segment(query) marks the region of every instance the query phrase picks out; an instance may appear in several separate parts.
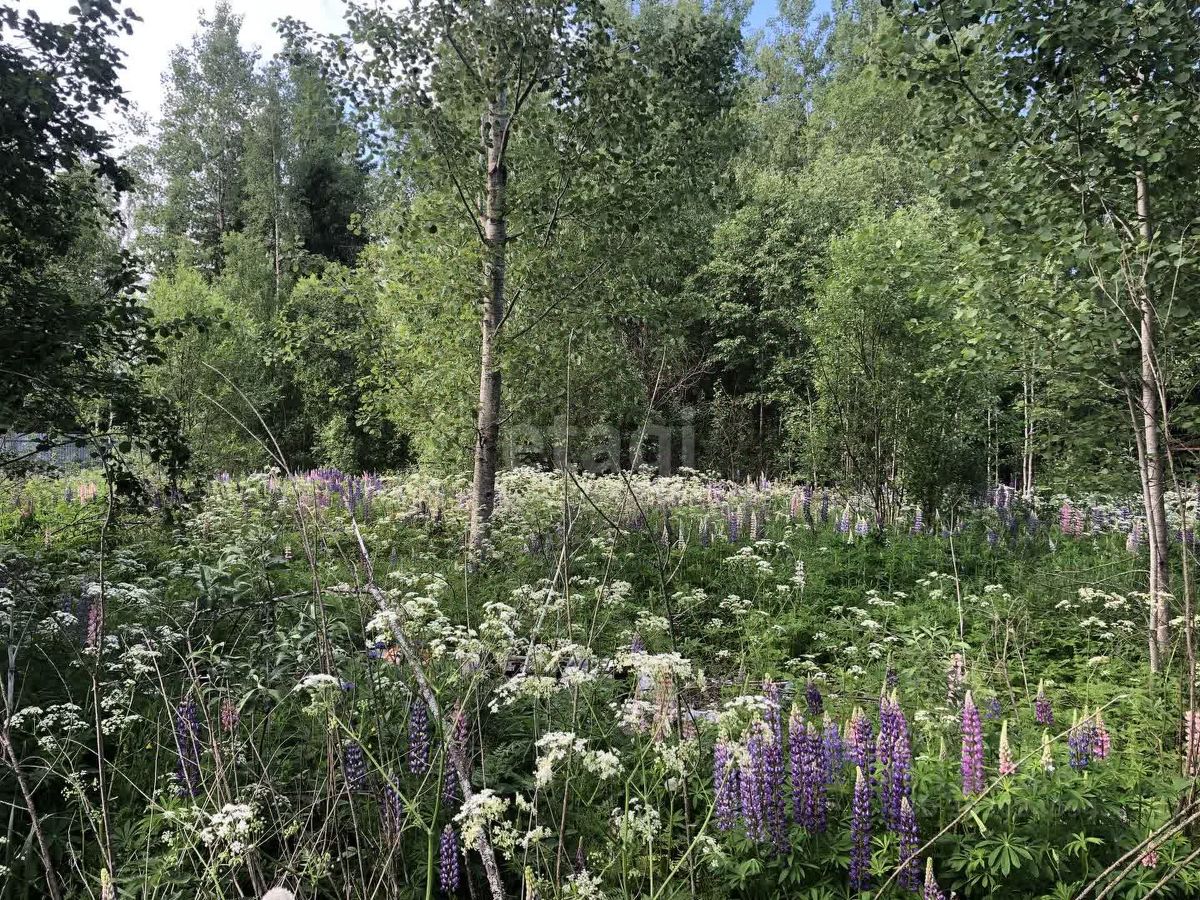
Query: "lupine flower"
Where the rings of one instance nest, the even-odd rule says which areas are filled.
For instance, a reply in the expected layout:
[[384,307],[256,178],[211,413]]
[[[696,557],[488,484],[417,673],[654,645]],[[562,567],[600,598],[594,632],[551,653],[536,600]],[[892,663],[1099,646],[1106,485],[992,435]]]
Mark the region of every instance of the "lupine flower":
[[175,719],[175,734],[178,762],[176,777],[176,789],[181,797],[196,797],[200,791],[200,727],[195,700],[188,698],[181,702],[177,708]]
[[969,797],[983,791],[984,787],[982,723],[971,693],[969,690],[964,699],[961,723],[962,738],[961,761],[962,788],[964,796]]
[[793,790],[793,816],[798,824],[810,831],[821,831],[825,829],[827,818],[827,769],[823,756],[824,749],[820,732],[817,727],[804,721],[798,707],[793,707],[789,727],[791,775]]
[[826,769],[825,779],[828,784],[840,780],[845,751],[841,733],[837,724],[833,721],[828,712],[825,712],[823,718],[822,747],[822,756]]
[[868,535],[870,528],[868,521],[860,517],[855,524],[855,536],[864,537]]
[[1186,712],[1184,719],[1185,743],[1185,767],[1188,775],[1194,777],[1200,770],[1200,710]]
[[873,770],[874,754],[873,726],[870,720],[861,709],[856,707],[847,726],[847,734],[848,756],[852,764],[864,770],[870,778]]
[[1054,760],[1051,743],[1048,730],[1044,730],[1042,740],[1042,749],[1040,761],[1044,771],[1052,773],[1055,769]]
[[237,705],[231,698],[225,697],[222,701],[220,711],[220,723],[223,731],[230,733],[236,730],[240,717],[240,712]]
[[965,660],[961,653],[956,652],[951,655],[947,675],[947,701],[956,706],[960,699],[966,675]]
[[736,543],[739,538],[739,522],[737,512],[731,510],[728,514],[728,533],[730,543]]
[[922,900],[946,900],[945,896],[941,891],[934,876],[933,865],[933,858],[927,858],[923,893]]
[[344,775],[348,788],[353,791],[360,791],[366,787],[367,777],[367,769],[365,757],[362,748],[358,743],[352,741],[345,744],[344,751]]
[[837,525],[837,531],[842,534],[849,534],[851,526],[850,523],[851,512],[848,504],[844,509]]
[[102,620],[103,602],[97,597],[90,605],[88,609],[87,624],[85,640],[85,646],[89,649],[97,649],[100,642]]
[[1157,867],[1159,860],[1157,849],[1151,845],[1139,859],[1139,863],[1142,867],[1151,869]]
[[924,523],[923,512],[919,507],[915,513],[914,520],[910,532],[913,535],[921,535],[924,531]]
[[723,735],[714,747],[714,798],[716,822],[719,831],[729,831],[734,827],[739,809],[739,778],[735,759],[727,740]]
[[1084,528],[1084,512],[1076,508],[1073,512],[1071,523],[1071,534],[1077,537],[1082,535]]
[[1097,759],[1102,760],[1107,758],[1111,751],[1111,737],[1103,720],[1101,713],[1097,711],[1094,717],[1094,741],[1092,749],[1093,756]]
[[442,894],[449,896],[455,894],[459,888],[461,879],[459,845],[457,834],[452,825],[447,824],[442,831],[439,843],[439,881]]
[[871,791],[869,778],[865,775],[862,766],[856,766],[856,771],[852,805],[851,834],[852,843],[849,878],[852,891],[860,892],[868,888],[871,850],[871,814],[870,803]]
[[920,847],[919,833],[915,815],[908,798],[906,796],[901,802],[895,829],[899,840],[899,857],[902,869],[898,879],[899,886],[904,889],[915,891],[919,889],[921,880],[920,863],[916,855]]
[[1044,681],[1039,681],[1038,690],[1035,699],[1035,720],[1038,725],[1045,726],[1053,725],[1054,719],[1051,702],[1045,693],[1044,685]]
[[830,498],[827,491],[823,491],[821,497],[820,514],[820,520],[822,524],[826,524],[829,518],[830,504]]
[[1007,718],[1002,723],[999,747],[999,773],[1003,776],[1008,776],[1016,773],[1016,764],[1013,758],[1008,736],[1008,731]]
[[1060,529],[1064,534],[1069,534],[1071,530],[1073,518],[1073,511],[1069,501],[1065,501],[1062,505],[1060,509],[1059,519]]
[[641,635],[635,632],[631,638],[630,647],[630,652],[635,654],[646,652],[646,645]]
[[822,695],[819,688],[812,680],[807,682],[805,692],[805,698],[809,714],[815,716],[820,716],[823,712],[824,708]]
[[759,718],[750,724],[746,745],[746,765],[739,766],[740,794],[743,821],[748,838],[753,841],[762,842],[767,839],[767,808],[764,783],[766,776],[765,744],[769,739],[766,726]]
[[983,714],[984,720],[995,720],[1001,718],[1003,714],[1003,710],[1002,705],[998,697],[992,696],[986,702]]
[[895,696],[881,700],[881,719],[879,749],[879,772],[881,805],[884,821],[890,827],[896,828],[900,820],[901,806],[911,798],[912,780],[912,759],[907,720]]
[[1068,760],[1070,768],[1080,771],[1086,768],[1092,760],[1093,748],[1096,740],[1095,729],[1085,707],[1081,718],[1077,713],[1073,716],[1073,723],[1068,735]]
[[778,683],[769,680],[764,686],[769,705],[766,718],[770,739],[764,748],[764,788],[766,795],[768,820],[777,852],[782,855],[787,852],[786,806],[785,801],[784,741],[782,725],[780,689]]
[[701,547],[707,548],[710,544],[711,539],[709,522],[707,517],[701,519],[698,532],[698,540]]
[[400,836],[403,822],[403,805],[400,795],[393,785],[393,779],[389,778],[384,786],[381,805],[381,819],[383,830],[386,836],[394,840]]
[[988,528],[986,534],[986,539],[989,546],[996,547],[999,541],[999,537],[996,531],[992,528]]
[[414,695],[411,705],[408,728],[408,768],[413,775],[424,775],[430,767],[430,751],[431,747],[430,726],[427,706],[420,696]]
[[885,671],[885,684],[888,689],[894,691],[899,685],[899,674],[895,668],[889,666]]

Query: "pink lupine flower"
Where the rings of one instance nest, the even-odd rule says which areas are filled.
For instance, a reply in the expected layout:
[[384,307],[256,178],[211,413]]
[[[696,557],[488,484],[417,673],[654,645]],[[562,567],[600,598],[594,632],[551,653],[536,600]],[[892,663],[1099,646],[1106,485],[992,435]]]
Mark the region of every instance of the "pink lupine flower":
[[1008,733],[1007,718],[1002,722],[999,749],[999,771],[1002,776],[1008,776],[1016,773],[1017,767],[1013,757],[1008,737]]

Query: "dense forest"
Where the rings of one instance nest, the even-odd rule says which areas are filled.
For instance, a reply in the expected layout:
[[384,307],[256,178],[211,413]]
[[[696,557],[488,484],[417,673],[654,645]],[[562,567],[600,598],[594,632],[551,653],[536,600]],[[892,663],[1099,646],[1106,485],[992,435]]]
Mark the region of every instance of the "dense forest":
[[0,1],[0,627],[8,650],[0,745],[0,898],[481,898],[1187,897],[1200,895],[1200,708],[1197,703],[1194,516],[1200,513],[1200,267],[1200,5],[1163,0],[779,0],[764,28],[751,26],[747,0],[478,0],[341,3],[345,32],[325,35],[297,17],[275,22],[281,50],[269,56],[242,34],[245,3],[218,0],[170,56],[159,110],[135,111],[124,64],[142,21],[110,0],[79,0],[55,19]]

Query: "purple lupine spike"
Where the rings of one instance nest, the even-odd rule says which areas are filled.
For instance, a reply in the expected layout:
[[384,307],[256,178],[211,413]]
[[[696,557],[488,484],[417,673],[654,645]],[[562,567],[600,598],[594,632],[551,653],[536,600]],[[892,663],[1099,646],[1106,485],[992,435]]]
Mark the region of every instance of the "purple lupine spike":
[[982,723],[970,690],[964,698],[961,726],[962,736],[961,761],[962,788],[964,796],[970,797],[983,791],[984,787]]
[[805,698],[809,714],[815,716],[820,716],[824,710],[823,698],[819,687],[811,680],[807,682],[805,692]]
[[383,789],[381,803],[381,821],[384,834],[391,840],[396,840],[401,836],[404,816],[403,809],[403,802],[399,793],[394,786],[395,782],[394,777],[387,779]]
[[785,747],[781,711],[781,693],[779,683],[769,680],[763,685],[768,706],[766,718],[769,740],[764,749],[764,788],[767,804],[767,815],[776,852],[783,856],[788,850],[786,819],[784,751]]
[[870,720],[860,708],[854,709],[849,725],[848,755],[852,764],[864,770],[869,779],[872,775],[874,766],[874,752],[875,746],[873,725]]
[[630,644],[630,653],[646,653],[646,644],[640,633],[635,632],[632,636]]
[[901,802],[895,829],[898,835],[900,864],[902,868],[897,882],[901,888],[913,891],[919,890],[921,882],[920,862],[917,853],[920,848],[919,832],[915,814],[908,798],[904,798]]
[[827,768],[824,758],[824,746],[820,730],[804,721],[798,707],[794,707],[789,728],[791,766],[793,789],[793,812],[796,823],[810,831],[824,831],[827,819]]
[[739,777],[735,758],[727,739],[723,735],[714,747],[714,797],[716,824],[720,831],[729,831],[734,827],[739,810]]
[[926,863],[924,886],[922,900],[946,900],[945,896],[940,889],[938,885],[934,874],[932,857],[928,857]]
[[899,685],[899,673],[894,667],[888,666],[885,672],[885,685],[888,690],[895,691]]
[[367,768],[363,748],[356,742],[351,741],[344,744],[343,769],[346,783],[351,791],[359,791],[365,788],[367,780]]
[[188,697],[177,706],[175,718],[175,736],[178,761],[176,776],[176,791],[182,797],[197,797],[201,789],[200,772],[200,725],[195,701]]
[[840,729],[837,724],[826,710],[823,717],[822,741],[823,753],[823,759],[826,769],[825,777],[826,783],[833,783],[840,780],[842,768],[845,761],[845,750]]
[[915,513],[913,523],[910,530],[910,534],[914,535],[920,535],[924,533],[924,519],[923,512],[919,507]]
[[1046,695],[1043,681],[1039,681],[1037,693],[1034,706],[1036,723],[1041,726],[1048,726],[1053,724],[1054,720],[1053,710],[1050,699]]
[[461,880],[459,843],[457,834],[452,825],[447,824],[442,831],[439,843],[439,882],[442,893],[448,897],[458,892]]
[[423,698],[414,694],[410,709],[408,728],[408,738],[409,742],[407,758],[409,771],[415,775],[423,775],[429,770],[431,742],[428,709]]
[[1111,752],[1111,736],[1103,720],[1101,713],[1097,711],[1094,717],[1094,721],[1095,739],[1092,750],[1094,757],[1099,760],[1107,759]]
[[[887,737],[886,760],[880,760],[881,806],[885,823],[890,827],[897,827],[900,820],[901,806],[904,802],[910,802],[912,793],[912,761],[911,744],[906,716],[894,694],[887,703]],[[884,727],[881,721],[881,738],[885,735]]]
[[852,891],[860,892],[868,888],[871,851],[871,811],[870,806],[871,790],[869,777],[865,775],[862,766],[856,766],[855,782],[852,802],[851,839],[852,843],[849,878]]
[[1068,760],[1070,768],[1080,771],[1088,767],[1093,757],[1096,740],[1095,728],[1085,708],[1082,717],[1076,715],[1068,736]]
[[1000,719],[1003,715],[1003,708],[1000,700],[997,696],[992,696],[986,701],[983,712],[983,717],[985,720],[992,721]]
[[728,536],[730,543],[738,543],[740,526],[737,512],[731,509],[727,514]]
[[850,519],[851,512],[848,504],[844,509],[839,519],[837,526],[838,533],[848,535],[851,529]]
[[827,491],[822,491],[820,509],[820,520],[822,524],[827,524],[829,518],[830,506],[830,497]]
[[750,726],[745,748],[746,760],[744,765],[739,766],[740,796],[743,821],[747,836],[751,841],[762,842],[767,838],[766,823],[767,825],[765,797],[763,781],[766,775],[764,745],[768,739],[765,725],[761,719],[756,719]]

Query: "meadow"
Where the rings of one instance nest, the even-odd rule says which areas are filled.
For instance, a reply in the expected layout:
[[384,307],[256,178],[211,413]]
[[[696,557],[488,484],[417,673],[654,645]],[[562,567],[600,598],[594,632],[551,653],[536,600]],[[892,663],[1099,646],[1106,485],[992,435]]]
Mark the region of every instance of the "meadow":
[[[2,847],[10,897],[57,896],[240,897],[280,888],[304,897],[957,897],[1185,897],[1200,885],[1184,691],[1177,677],[1148,675],[1141,525],[1124,503],[1095,497],[1023,499],[1007,487],[933,516],[907,508],[880,531],[860,498],[827,488],[771,482],[734,483],[692,473],[565,477],[526,469],[504,472],[486,556],[464,556],[467,481],[416,475],[373,477],[325,471],[215,478],[195,497],[166,496],[114,518],[103,483],[84,475],[7,482],[0,526],[0,605],[9,648],[4,751],[20,785]],[[1179,547],[1197,503],[1193,495],[1169,498]]]

